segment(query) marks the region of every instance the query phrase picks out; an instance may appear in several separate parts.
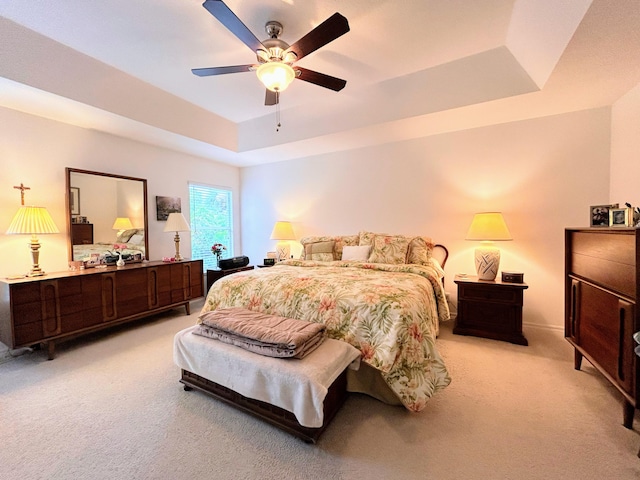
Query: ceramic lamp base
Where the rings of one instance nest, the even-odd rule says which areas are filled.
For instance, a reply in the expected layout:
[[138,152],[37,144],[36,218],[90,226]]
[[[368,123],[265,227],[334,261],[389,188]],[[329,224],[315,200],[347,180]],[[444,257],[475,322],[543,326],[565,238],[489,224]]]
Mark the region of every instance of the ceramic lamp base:
[[289,258],[290,254],[290,248],[289,243],[285,242],[279,242],[276,246],[276,250],[277,260],[280,261],[286,260]]
[[480,280],[492,281],[496,278],[500,262],[500,251],[498,248],[491,246],[482,246],[475,249],[475,262],[477,275]]

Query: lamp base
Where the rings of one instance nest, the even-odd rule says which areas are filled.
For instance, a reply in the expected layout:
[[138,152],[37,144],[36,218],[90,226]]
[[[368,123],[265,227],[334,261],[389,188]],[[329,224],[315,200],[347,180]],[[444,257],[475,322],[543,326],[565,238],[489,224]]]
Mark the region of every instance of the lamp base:
[[276,253],[278,262],[285,260],[287,260],[290,256],[290,246],[288,242],[279,242],[276,246]]
[[180,237],[178,232],[177,231],[174,238],[175,248],[176,252],[174,257],[176,261],[181,261],[184,259],[181,255],[179,250],[180,246]]
[[39,265],[39,250],[41,246],[38,239],[35,234],[32,234],[30,245],[31,252],[32,258],[32,267],[30,271],[27,275],[27,277],[33,277],[44,276],[46,272],[44,272]]
[[495,280],[499,268],[500,260],[500,250],[496,247],[488,246],[477,247],[475,251],[475,263],[477,275],[480,280],[491,281]]

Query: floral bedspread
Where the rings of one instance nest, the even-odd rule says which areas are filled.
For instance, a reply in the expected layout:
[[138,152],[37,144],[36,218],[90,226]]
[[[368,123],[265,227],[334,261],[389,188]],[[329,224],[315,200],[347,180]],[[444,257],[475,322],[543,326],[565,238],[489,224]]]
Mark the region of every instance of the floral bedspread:
[[227,307],[242,307],[266,313],[322,323],[326,325],[328,337],[348,342],[362,352],[362,360],[380,371],[384,380],[410,411],[421,411],[431,396],[450,383],[450,377],[435,344],[440,321],[449,320],[449,311],[440,278],[432,267],[410,264],[399,265],[337,261],[321,262],[298,260],[288,260],[273,267],[241,272],[224,277],[216,282],[208,293],[202,312]]

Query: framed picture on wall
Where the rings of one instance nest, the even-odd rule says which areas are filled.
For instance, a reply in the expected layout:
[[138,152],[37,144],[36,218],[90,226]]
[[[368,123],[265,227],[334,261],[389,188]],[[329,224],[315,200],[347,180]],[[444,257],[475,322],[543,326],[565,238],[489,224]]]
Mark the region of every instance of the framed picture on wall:
[[627,208],[614,208],[609,210],[609,225],[612,227],[627,227],[632,225],[631,209]]
[[619,208],[619,204],[613,204],[609,205],[599,205],[590,207],[590,227],[607,227],[610,225],[609,214],[610,210]]
[[156,196],[157,218],[158,221],[166,221],[170,213],[181,213],[181,199],[177,197]]
[[80,215],[80,202],[79,197],[80,195],[78,187],[70,187],[69,201],[71,213],[69,214],[74,215]]

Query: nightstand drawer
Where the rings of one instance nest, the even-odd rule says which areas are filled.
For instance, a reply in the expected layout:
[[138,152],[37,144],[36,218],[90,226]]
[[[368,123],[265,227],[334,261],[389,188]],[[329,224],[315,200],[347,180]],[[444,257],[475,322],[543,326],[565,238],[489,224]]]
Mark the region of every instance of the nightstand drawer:
[[459,285],[459,297],[463,299],[502,302],[515,303],[522,298],[522,291],[520,290],[497,288],[492,286],[470,285]]

